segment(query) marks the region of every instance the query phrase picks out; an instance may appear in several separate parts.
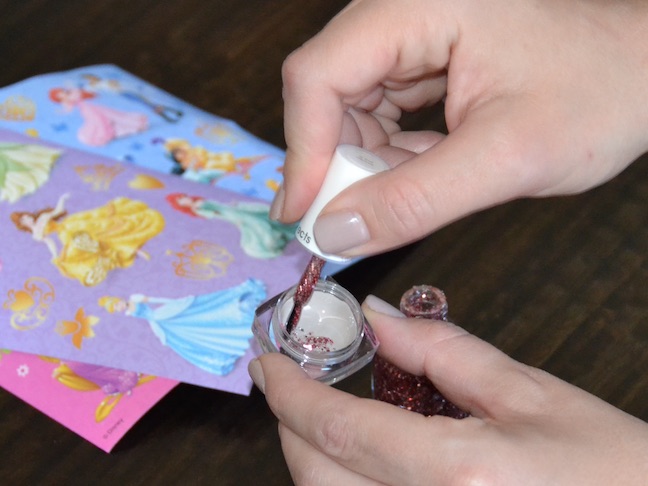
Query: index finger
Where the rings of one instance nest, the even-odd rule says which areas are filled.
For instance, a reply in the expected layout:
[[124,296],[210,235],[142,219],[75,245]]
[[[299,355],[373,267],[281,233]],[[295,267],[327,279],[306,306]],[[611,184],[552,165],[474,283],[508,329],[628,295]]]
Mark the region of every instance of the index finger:
[[[345,114],[350,107],[366,108],[380,103],[384,88],[382,83],[387,80],[410,78],[421,74],[423,70],[443,70],[448,63],[452,36],[448,25],[439,15],[438,43],[428,45],[419,37],[430,30],[428,25],[423,26],[416,9],[405,9],[397,3],[389,1],[357,2],[343,11],[328,24],[324,30],[288,57],[283,67],[284,123],[287,149],[284,173],[286,189],[282,220],[291,221],[298,219],[310,204],[320,186],[335,148],[344,136]],[[408,25],[408,29],[395,29],[393,24]],[[412,31],[421,35],[411,35]],[[356,140],[362,146],[362,140]]]
[[[475,428],[481,427],[481,420],[471,417],[460,422],[446,417],[425,417],[382,402],[356,397],[311,379],[291,359],[276,353],[270,353],[259,358],[265,380],[264,389],[268,403],[273,412],[284,425],[324,454],[349,469],[386,484],[409,484],[416,481],[417,474],[422,469],[441,479],[450,474],[458,457],[452,455],[448,440],[452,435],[455,441],[463,437],[475,437]],[[437,437],[433,444],[429,442],[429,437]]]

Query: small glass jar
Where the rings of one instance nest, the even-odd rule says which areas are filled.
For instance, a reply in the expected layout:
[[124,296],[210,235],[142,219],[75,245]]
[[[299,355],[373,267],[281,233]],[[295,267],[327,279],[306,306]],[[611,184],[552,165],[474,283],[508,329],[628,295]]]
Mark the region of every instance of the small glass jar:
[[328,384],[336,383],[371,362],[378,346],[378,341],[363,314],[359,303],[350,293],[330,278],[317,281],[311,299],[303,306],[300,319],[292,331],[287,331],[286,324],[294,306],[293,298],[296,286],[274,297],[257,308],[253,325],[253,332],[263,352],[281,352],[297,362],[311,377]]
[[[376,354],[374,358],[372,381],[372,386],[374,398],[424,415],[442,415],[460,419],[468,416],[468,414],[446,399],[427,377],[413,375],[402,370]],[[422,318],[440,320],[447,320],[448,306],[446,296],[440,289],[427,285],[422,285],[413,287],[403,294],[400,303],[400,310],[408,317]]]

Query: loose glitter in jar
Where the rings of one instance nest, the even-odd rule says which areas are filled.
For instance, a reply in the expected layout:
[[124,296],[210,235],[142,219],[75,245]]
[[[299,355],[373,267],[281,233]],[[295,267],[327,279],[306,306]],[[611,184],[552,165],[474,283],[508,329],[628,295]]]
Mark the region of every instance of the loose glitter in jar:
[[298,285],[268,301],[257,308],[253,325],[253,331],[263,352],[279,352],[288,356],[299,364],[311,377],[328,384],[334,383],[348,376],[370,362],[378,346],[378,342],[362,311],[359,303],[349,292],[330,278],[318,280],[314,285],[310,298],[302,304],[299,319],[293,326],[288,326],[298,291]]
[[[409,374],[377,355],[374,357],[373,378],[373,390],[374,398],[425,415],[441,415],[460,419],[469,415],[449,401],[441,394],[427,377]],[[448,306],[446,296],[440,289],[426,285],[413,287],[403,294],[400,303],[400,309],[408,317],[442,320],[447,320]]]

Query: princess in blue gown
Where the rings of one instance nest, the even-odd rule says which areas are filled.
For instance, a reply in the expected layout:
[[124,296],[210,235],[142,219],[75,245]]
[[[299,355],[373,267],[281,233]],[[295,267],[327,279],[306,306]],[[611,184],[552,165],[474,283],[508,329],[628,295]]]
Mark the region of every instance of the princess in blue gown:
[[205,371],[219,375],[226,375],[232,371],[237,360],[244,355],[249,347],[252,336],[251,326],[255,310],[265,298],[266,294],[264,284],[257,279],[249,279],[238,286],[208,294],[173,299],[149,297],[137,294],[132,296],[126,301],[113,297],[102,297],[98,302],[110,312],[123,312],[129,316],[142,318],[148,321],[152,330],[162,344],[171,348],[184,359]]

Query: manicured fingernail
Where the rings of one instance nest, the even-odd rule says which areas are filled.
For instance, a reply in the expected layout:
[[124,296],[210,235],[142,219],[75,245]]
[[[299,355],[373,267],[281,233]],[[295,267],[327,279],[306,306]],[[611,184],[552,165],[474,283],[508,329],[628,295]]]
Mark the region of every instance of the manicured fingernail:
[[385,301],[373,295],[368,295],[364,302],[370,309],[376,312],[393,317],[403,318],[406,317],[400,310],[394,307]]
[[250,376],[255,384],[259,389],[263,393],[265,393],[265,379],[262,367],[258,359],[254,359],[248,363],[248,371]]
[[285,192],[282,184],[277,191],[274,198],[269,211],[269,216],[271,220],[278,221],[282,216],[285,199]]
[[362,217],[355,212],[342,211],[328,214],[318,217],[313,227],[314,236],[318,246],[323,252],[333,254],[338,254],[359,246],[369,241],[370,237],[368,229]]

